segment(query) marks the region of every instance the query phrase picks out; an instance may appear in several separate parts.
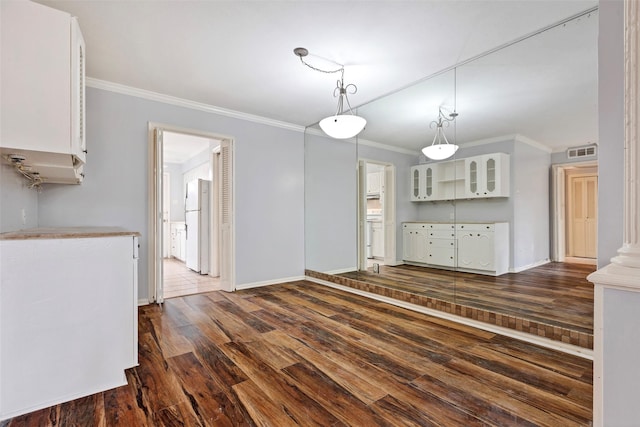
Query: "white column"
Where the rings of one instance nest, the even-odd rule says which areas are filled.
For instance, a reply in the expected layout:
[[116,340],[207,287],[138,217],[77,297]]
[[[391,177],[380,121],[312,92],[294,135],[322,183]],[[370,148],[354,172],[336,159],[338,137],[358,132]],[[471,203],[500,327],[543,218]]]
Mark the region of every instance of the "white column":
[[640,152],[638,129],[640,105],[640,70],[638,66],[640,45],[640,0],[624,0],[625,21],[624,49],[625,73],[625,113],[624,122],[625,130],[624,153],[624,243],[609,265],[590,275],[588,279],[594,283],[594,426],[612,427],[637,425],[640,415],[640,407],[637,400],[637,386],[640,382],[640,277],[640,191],[639,179]]

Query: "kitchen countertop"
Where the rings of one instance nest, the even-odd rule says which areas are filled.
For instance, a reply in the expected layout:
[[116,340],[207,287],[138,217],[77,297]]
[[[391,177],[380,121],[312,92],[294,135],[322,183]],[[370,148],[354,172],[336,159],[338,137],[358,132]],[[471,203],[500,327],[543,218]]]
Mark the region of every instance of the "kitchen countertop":
[[0,240],[18,240],[41,239],[56,239],[79,238],[111,237],[118,236],[142,236],[139,232],[130,231],[119,227],[43,227],[41,228],[33,228],[4,233],[0,233]]
[[404,221],[403,224],[408,224],[415,223],[422,224],[420,223],[437,224],[445,224],[452,225],[463,224],[461,225],[468,224],[492,224],[505,223],[508,221],[450,221],[435,221],[421,220],[416,221]]

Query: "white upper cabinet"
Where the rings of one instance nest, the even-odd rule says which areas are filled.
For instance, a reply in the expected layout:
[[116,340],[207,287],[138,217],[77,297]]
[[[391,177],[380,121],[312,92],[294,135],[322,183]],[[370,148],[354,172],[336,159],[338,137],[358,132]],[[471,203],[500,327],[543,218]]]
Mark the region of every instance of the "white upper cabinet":
[[494,153],[481,156],[472,157],[465,160],[465,197],[470,198],[505,197],[509,197],[509,170],[510,166],[509,162],[510,156],[504,153]]
[[411,201],[429,201],[500,197],[509,197],[510,161],[510,154],[500,153],[493,153],[484,155],[435,163],[423,164],[411,167],[410,176]]
[[414,166],[410,169],[410,177],[411,181],[410,185],[411,191],[411,201],[421,201],[438,200],[437,181],[437,164],[425,164]]
[[[77,20],[67,13],[29,1],[2,1],[1,3],[1,114],[2,127],[0,137],[0,147],[3,155],[20,154],[26,158],[24,163],[37,171],[41,165],[45,174],[40,173],[45,182],[61,182],[76,183],[82,180],[81,170],[85,160],[86,151],[85,136],[85,45]],[[52,169],[53,179],[48,179],[45,172]]]
[[367,196],[379,196],[381,192],[382,184],[382,179],[381,181],[382,176],[381,172],[371,172],[367,174]]

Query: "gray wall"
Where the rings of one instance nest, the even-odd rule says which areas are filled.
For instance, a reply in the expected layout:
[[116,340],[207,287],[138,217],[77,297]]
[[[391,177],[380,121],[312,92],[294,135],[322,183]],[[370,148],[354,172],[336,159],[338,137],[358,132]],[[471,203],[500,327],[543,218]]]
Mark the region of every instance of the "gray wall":
[[[624,165],[624,36],[623,1],[600,1],[599,22],[599,184],[598,204],[599,208],[598,229],[598,266],[601,268],[609,263],[623,243]],[[640,380],[640,372],[637,363],[640,346],[638,331],[640,327],[638,312],[640,305],[640,294],[613,289],[605,289],[603,299],[603,361],[603,405],[602,409],[603,425],[612,427],[637,425],[640,418],[640,407],[637,400],[637,385]]]
[[599,131],[598,226],[598,267],[601,268],[610,263],[610,259],[616,255],[623,242],[624,161],[624,39],[623,2],[619,0],[600,1],[598,50],[599,84],[598,99],[599,107]]
[[512,157],[512,186],[511,190],[514,211],[512,227],[513,241],[513,268],[518,269],[544,262],[549,260],[550,248],[550,206],[549,183],[550,153],[523,143],[516,143],[514,153]]
[[304,275],[304,207],[303,203],[304,155],[303,133],[299,132],[110,92],[87,87],[87,130],[89,155],[87,161],[85,182],[79,186],[51,185],[40,195],[38,205],[40,226],[78,226],[85,225],[118,226],[141,232],[139,298],[146,299],[148,292],[147,264],[149,260],[147,244],[148,217],[147,170],[148,148],[147,134],[148,122],[157,122],[179,127],[226,135],[235,138],[235,165],[234,175],[236,246],[236,285],[250,284]]
[[[7,164],[3,161],[0,166],[0,232],[4,232],[15,231],[20,229],[38,227],[38,194],[36,189],[28,189],[28,181],[16,172],[13,167]],[[25,215],[23,220],[23,210]]]
[[353,270],[357,269],[357,204],[356,171],[357,159],[356,144],[351,141],[337,140],[314,134],[306,133],[305,138],[305,248],[306,268],[322,272]]

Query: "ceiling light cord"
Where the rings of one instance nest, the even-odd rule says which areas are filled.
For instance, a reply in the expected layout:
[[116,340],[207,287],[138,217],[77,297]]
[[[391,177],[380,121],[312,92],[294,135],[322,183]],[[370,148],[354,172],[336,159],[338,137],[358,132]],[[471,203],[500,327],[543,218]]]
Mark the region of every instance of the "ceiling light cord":
[[341,76],[339,80],[338,79],[333,94],[334,98],[338,98],[338,104],[336,112],[336,115],[343,114],[344,102],[345,100],[348,107],[348,112],[354,116],[348,97],[348,94],[353,94],[357,93],[357,86],[353,83],[344,86],[344,65],[337,63],[335,64],[340,66],[340,68],[332,70],[324,70],[307,63],[303,58],[308,55],[308,51],[304,48],[294,48],[294,54],[299,57],[301,63],[313,70],[327,74],[331,74],[340,72]]
[[[341,76],[336,85],[333,92],[334,98],[338,97],[337,109],[335,115],[324,118],[318,123],[321,129],[329,136],[336,139],[347,139],[357,136],[364,128],[366,124],[366,119],[358,116],[353,112],[348,98],[348,94],[355,94],[358,90],[355,84],[344,85],[344,65],[336,63],[340,68],[333,70],[324,70],[311,65],[305,62],[303,58],[309,54],[307,48],[298,47],[293,50],[294,54],[299,57],[302,64],[315,71],[329,74],[340,72]],[[348,114],[343,113],[345,101],[348,108]]]

